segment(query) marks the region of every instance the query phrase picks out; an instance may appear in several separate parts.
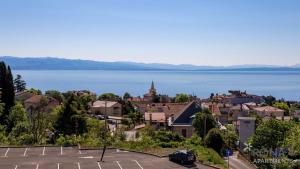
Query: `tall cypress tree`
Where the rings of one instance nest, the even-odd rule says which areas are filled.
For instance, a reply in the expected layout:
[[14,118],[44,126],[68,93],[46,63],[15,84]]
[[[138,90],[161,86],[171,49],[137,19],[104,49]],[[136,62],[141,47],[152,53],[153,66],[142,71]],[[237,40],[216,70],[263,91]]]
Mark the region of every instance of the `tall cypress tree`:
[[6,83],[7,86],[6,87],[7,93],[6,97],[7,95],[6,106],[7,110],[9,111],[11,107],[13,107],[15,103],[15,91],[14,84],[13,75],[12,75],[10,66],[8,66],[7,71],[6,81],[7,85]]
[[1,97],[0,99],[3,107],[2,107],[3,109],[0,115],[0,124],[4,124],[5,119],[4,115],[5,117],[4,104],[5,106],[4,97],[5,82],[6,74],[6,66],[4,62],[0,62],[0,87],[1,93],[0,97]]
[[4,124],[6,123],[6,119],[9,113],[10,109],[10,108],[14,106],[15,97],[15,93],[13,81],[13,78],[10,67],[6,67],[6,65],[4,62],[0,62],[0,79],[1,97],[0,99],[4,105],[4,111],[0,118],[0,124]]

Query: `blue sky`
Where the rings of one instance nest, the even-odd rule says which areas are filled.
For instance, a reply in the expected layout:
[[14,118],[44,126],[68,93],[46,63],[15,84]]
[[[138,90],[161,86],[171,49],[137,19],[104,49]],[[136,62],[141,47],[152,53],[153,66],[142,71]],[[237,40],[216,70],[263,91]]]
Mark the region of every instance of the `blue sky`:
[[40,57],[46,56],[87,59],[109,61],[130,61],[152,63],[192,64],[199,65],[223,65],[256,64],[292,65],[300,62],[300,0],[294,0],[156,0],[54,0],[0,0],[0,55]]

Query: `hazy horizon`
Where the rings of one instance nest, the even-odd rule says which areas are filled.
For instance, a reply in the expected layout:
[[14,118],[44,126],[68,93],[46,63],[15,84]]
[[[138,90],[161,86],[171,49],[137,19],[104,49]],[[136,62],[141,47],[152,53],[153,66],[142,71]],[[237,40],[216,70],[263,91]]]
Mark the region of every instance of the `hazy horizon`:
[[0,58],[3,57],[23,58],[27,58],[32,59],[36,58],[37,59],[44,59],[48,58],[59,59],[75,60],[90,61],[101,62],[114,63],[127,63],[146,64],[156,64],[180,66],[181,65],[187,65],[203,67],[222,67],[226,68],[227,67],[242,66],[246,66],[253,67],[253,68],[262,66],[271,67],[288,67],[299,66],[300,64],[298,63],[296,63],[292,65],[276,65],[258,64],[248,64],[230,65],[205,65],[187,64],[180,64],[164,63],[150,62],[148,63],[144,62],[126,61],[108,61],[98,60],[79,58],[73,58],[50,56],[35,57],[33,56],[1,56],[0,54]]
[[29,0],[25,1],[18,0],[14,1],[1,1],[0,6],[0,38],[0,55],[5,56],[62,57],[68,59],[79,59],[112,62],[116,61],[173,64],[189,64],[203,66],[258,65],[271,65],[290,66],[300,63],[300,13],[298,9],[300,1],[294,0],[283,1],[279,0],[227,1],[203,1],[193,0],[189,1],[171,0],[162,1],[140,0],[127,1],[119,0],[103,1],[93,0],[89,1],[67,0],[61,1],[57,0],[47,1]]

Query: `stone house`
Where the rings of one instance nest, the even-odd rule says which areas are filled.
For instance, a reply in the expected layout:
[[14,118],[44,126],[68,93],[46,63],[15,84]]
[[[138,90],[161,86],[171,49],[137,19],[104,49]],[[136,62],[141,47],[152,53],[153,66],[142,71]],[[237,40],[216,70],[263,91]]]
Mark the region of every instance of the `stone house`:
[[112,116],[121,117],[122,115],[122,105],[120,103],[112,101],[98,101],[100,100],[96,101],[92,104],[91,111],[93,114],[102,115]]

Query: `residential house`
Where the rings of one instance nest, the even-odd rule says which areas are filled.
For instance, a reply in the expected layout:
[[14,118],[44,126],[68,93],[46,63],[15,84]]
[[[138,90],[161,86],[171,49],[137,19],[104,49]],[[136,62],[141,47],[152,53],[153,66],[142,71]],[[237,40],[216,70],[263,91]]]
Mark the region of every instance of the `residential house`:
[[148,124],[149,124],[158,129],[159,128],[166,128],[167,126],[167,120],[166,113],[164,112],[145,112],[144,115],[144,119],[147,125]]
[[219,95],[213,96],[210,100],[214,102],[229,104],[236,105],[253,102],[253,103],[260,104],[264,102],[263,98],[260,96],[255,95],[251,94],[249,94],[245,91],[246,92],[242,92],[238,90],[230,90],[228,91],[229,95]]
[[250,112],[250,108],[247,106],[243,104],[235,105],[229,104],[211,103],[209,104],[202,104],[202,107],[204,108],[203,106],[208,107],[208,109],[210,109],[216,121],[218,121],[222,124],[227,124],[235,122],[238,120],[238,117],[242,117],[249,116]]
[[190,103],[180,112],[180,113],[176,118],[172,119],[169,120],[171,120],[170,123],[172,127],[172,131],[176,132],[180,134],[185,137],[190,137],[195,133],[195,129],[192,124],[193,121],[196,115],[196,113],[201,112],[202,109],[200,104],[194,101]]
[[100,100],[96,101],[92,104],[91,111],[92,113],[100,115],[105,115],[110,116],[121,117],[122,115],[122,105],[120,103],[112,101],[98,101]]
[[294,117],[299,119],[300,121],[300,110],[295,110],[295,112],[293,114]]
[[270,106],[265,106],[261,107],[256,107],[252,109],[257,113],[255,114],[259,115],[261,117],[265,118],[276,117],[278,119],[282,119],[283,121],[284,117],[284,110],[274,107]]
[[22,102],[22,103],[26,100],[33,96],[35,94],[25,91],[21,91],[23,92],[17,92],[15,95],[16,102],[17,101]]
[[143,114],[144,114],[144,119],[146,124],[150,124],[151,125],[155,128],[157,129],[162,128],[169,128],[168,119],[173,119],[177,117],[181,112],[188,104],[186,103],[151,103],[149,104],[144,103],[140,104],[136,104],[136,106],[137,110]]
[[52,97],[40,95],[34,95],[28,99],[24,101],[24,105],[25,109],[29,112],[35,111],[35,109],[40,109],[41,111],[50,112],[56,107],[61,104],[58,101]]

